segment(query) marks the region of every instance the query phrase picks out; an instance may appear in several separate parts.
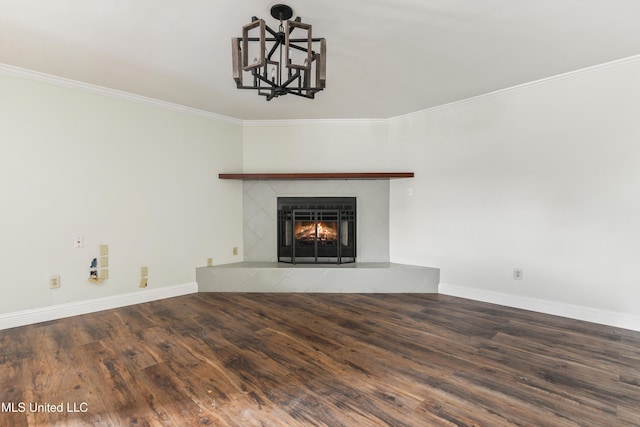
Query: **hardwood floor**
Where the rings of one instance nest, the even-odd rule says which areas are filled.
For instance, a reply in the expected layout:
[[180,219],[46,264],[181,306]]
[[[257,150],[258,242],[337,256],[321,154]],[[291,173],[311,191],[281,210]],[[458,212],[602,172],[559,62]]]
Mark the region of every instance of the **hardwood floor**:
[[640,426],[640,333],[440,295],[244,294],[202,293],[50,322],[0,331],[0,426],[198,426],[551,426]]

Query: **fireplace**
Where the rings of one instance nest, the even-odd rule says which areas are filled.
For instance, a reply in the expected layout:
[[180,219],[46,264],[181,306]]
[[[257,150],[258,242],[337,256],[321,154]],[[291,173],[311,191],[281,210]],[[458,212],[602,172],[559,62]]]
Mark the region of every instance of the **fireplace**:
[[278,261],[290,263],[331,263],[340,264],[356,261],[356,197],[278,197],[277,202],[278,232]]

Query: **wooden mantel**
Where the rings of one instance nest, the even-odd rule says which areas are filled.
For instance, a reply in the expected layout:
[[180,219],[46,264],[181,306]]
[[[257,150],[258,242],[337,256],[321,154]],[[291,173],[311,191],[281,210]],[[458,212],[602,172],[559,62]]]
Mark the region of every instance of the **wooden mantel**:
[[345,180],[382,179],[407,178],[414,178],[414,172],[367,172],[345,173],[335,173],[330,173],[223,173],[219,174],[219,179],[252,180],[330,180],[347,179]]

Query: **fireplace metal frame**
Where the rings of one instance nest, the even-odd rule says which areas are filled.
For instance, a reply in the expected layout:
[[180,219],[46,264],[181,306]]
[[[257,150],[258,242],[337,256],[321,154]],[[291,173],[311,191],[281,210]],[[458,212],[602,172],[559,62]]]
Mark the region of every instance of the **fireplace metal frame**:
[[[278,197],[277,228],[278,261],[294,264],[300,263],[323,264],[340,264],[356,262],[356,197]],[[317,229],[317,223],[323,221],[337,223],[337,237],[335,246],[328,246],[320,245],[316,235],[312,246],[297,246],[294,234],[296,221],[315,222]]]

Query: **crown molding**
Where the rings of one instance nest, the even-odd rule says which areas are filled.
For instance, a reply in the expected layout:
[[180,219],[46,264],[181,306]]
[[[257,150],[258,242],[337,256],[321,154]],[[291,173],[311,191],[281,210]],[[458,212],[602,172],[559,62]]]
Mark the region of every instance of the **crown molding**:
[[242,125],[242,120],[186,106],[126,92],[61,77],[0,63],[0,73],[7,75],[50,84],[62,87],[76,89],[91,93],[136,103],[186,114],[202,118],[230,123],[238,125]]
[[499,96],[504,94],[526,90],[534,87],[552,83],[573,77],[633,62],[640,61],[640,54],[628,57],[619,59],[564,73],[548,77],[514,86],[440,105],[388,118],[374,119],[308,119],[276,120],[243,120],[243,126],[248,127],[275,127],[321,125],[342,125],[365,124],[387,124],[422,115],[427,113],[450,108]]
[[526,90],[538,86],[549,84],[573,77],[629,63],[640,61],[640,54],[611,61],[572,71],[532,81],[487,93],[447,103],[386,119],[387,123],[398,121],[417,116],[427,113],[450,108],[499,96],[504,94]]
[[363,125],[380,124],[387,124],[389,119],[283,119],[281,120],[243,120],[243,127],[275,127],[298,126],[309,126],[314,125],[318,126],[333,125],[350,125],[359,124]]
[[93,93],[183,113],[203,118],[231,123],[245,127],[275,127],[298,126],[355,125],[388,124],[424,114],[502,95],[507,93],[520,91],[588,73],[633,62],[640,61],[640,55],[635,55],[552,76],[510,87],[413,112],[388,118],[366,119],[294,119],[272,120],[244,120],[214,113],[139,95],[51,75],[0,63],[0,73],[70,88],[80,89]]

